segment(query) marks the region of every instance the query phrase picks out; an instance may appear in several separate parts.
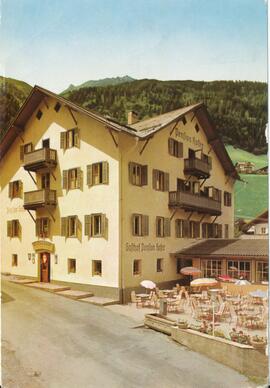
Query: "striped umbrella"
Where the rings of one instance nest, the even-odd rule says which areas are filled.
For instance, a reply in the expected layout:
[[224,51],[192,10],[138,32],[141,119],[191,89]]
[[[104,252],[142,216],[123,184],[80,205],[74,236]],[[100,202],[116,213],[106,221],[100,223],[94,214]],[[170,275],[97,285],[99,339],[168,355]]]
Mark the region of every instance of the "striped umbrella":
[[180,273],[184,275],[199,275],[202,271],[199,269],[195,267],[189,266],[191,267],[185,267],[180,270]]
[[199,278],[194,280],[189,284],[194,287],[205,286],[213,286],[218,284],[218,281],[216,279],[208,278]]

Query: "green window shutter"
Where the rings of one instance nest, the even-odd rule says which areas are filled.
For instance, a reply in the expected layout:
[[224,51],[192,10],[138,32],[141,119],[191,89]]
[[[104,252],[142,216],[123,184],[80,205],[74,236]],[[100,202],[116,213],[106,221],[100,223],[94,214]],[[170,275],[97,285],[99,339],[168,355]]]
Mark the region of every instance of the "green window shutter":
[[74,128],[74,146],[78,148],[80,148],[80,143],[79,130],[78,128]]
[[148,236],[149,234],[149,216],[145,215],[142,215],[142,235],[144,236]]
[[19,197],[22,198],[23,194],[23,183],[20,179],[19,184]]
[[90,236],[91,216],[89,215],[85,215],[84,233],[85,235],[89,237]]
[[102,162],[102,183],[105,184],[109,184],[109,163],[107,161],[103,161],[105,162]]
[[60,135],[60,148],[65,150],[67,147],[67,132],[61,132]]
[[218,224],[218,238],[222,238],[222,224]]
[[180,230],[179,225],[180,227],[180,223],[179,221],[181,220],[176,219],[175,222],[175,234],[176,238],[179,238],[180,236]]
[[141,185],[144,186],[148,184],[148,167],[149,166],[146,165],[142,166],[141,171]]
[[40,225],[41,225],[39,217],[38,219],[37,217],[35,226],[36,234],[37,237],[40,236]]
[[88,186],[92,186],[93,184],[93,178],[92,180],[93,174],[92,172],[93,168],[92,170],[92,165],[87,165],[87,184]]
[[135,236],[135,214],[132,214],[131,221],[131,225],[132,235]]
[[24,161],[24,145],[21,145],[20,148],[20,160],[23,161]]
[[182,158],[183,156],[183,143],[182,142],[178,142],[178,158]]
[[199,222],[195,222],[194,225],[194,233],[195,231],[194,236],[195,238],[199,238],[200,236],[200,224]]
[[48,236],[50,236],[51,232],[51,221],[48,217],[47,219],[48,226],[47,235]]
[[17,221],[18,229],[18,237],[21,238],[22,236],[22,228],[20,223],[19,220],[15,220]]
[[9,182],[9,198],[13,198],[13,182]]
[[62,181],[63,189],[68,190],[68,170],[63,170]]
[[132,184],[134,184],[133,179],[133,173],[134,165],[136,165],[132,162],[129,162],[128,169],[129,167],[129,182]]
[[82,224],[79,218],[78,217],[77,215],[76,218],[76,237],[80,239],[81,239],[82,233]]
[[183,225],[183,237],[188,238],[190,237],[190,224],[189,220],[184,220]]
[[174,154],[174,139],[170,138],[168,140],[168,150],[169,154],[173,156]]
[[169,191],[169,173],[164,173],[164,191]]
[[169,237],[171,233],[170,229],[170,225],[171,223],[170,218],[164,218],[164,237]]
[[101,214],[101,236],[104,238],[106,238],[106,216],[105,214]]
[[157,187],[157,175],[158,173],[156,169],[153,169],[152,176],[153,180],[152,185],[153,185],[153,189],[155,189],[156,191]]
[[8,237],[12,237],[12,221],[7,221],[7,235]]
[[62,217],[61,220],[61,236],[67,237],[68,235],[68,217]]
[[90,216],[90,237],[94,236],[94,216],[92,213]]
[[160,217],[157,216],[156,219],[156,237],[158,237],[158,225]]
[[83,170],[82,172],[81,168],[77,168],[77,183],[78,187],[76,188],[80,188],[78,189],[83,190]]

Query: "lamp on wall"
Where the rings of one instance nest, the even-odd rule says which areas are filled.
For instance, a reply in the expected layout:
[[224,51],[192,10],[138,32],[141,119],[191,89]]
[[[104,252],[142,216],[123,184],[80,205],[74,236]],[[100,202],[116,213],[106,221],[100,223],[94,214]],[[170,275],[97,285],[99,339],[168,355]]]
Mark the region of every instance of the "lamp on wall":
[[55,260],[55,264],[58,264],[58,255],[56,253],[54,256]]
[[28,253],[28,259],[30,262],[31,258],[31,253]]
[[32,256],[32,263],[35,264],[35,253],[33,253]]

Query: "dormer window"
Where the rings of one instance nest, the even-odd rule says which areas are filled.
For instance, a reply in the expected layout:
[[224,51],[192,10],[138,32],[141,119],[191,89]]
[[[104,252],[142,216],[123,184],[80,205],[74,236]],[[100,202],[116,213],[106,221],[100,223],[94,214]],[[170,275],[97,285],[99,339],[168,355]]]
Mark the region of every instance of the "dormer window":
[[39,121],[40,120],[43,114],[44,113],[40,110],[39,109],[36,115],[36,117]]

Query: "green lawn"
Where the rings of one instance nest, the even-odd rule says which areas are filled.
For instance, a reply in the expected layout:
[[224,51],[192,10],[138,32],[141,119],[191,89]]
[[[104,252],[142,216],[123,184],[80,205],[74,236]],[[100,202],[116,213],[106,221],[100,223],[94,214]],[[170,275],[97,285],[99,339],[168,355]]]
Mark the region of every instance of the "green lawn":
[[235,218],[243,218],[248,221],[252,219],[262,212],[268,208],[268,175],[260,175],[242,174],[241,178],[248,183],[240,182],[242,181],[237,181],[235,185]]
[[254,168],[258,169],[268,165],[267,155],[266,154],[260,155],[255,155],[253,154],[238,148],[235,148],[231,145],[226,145],[226,149],[228,153],[234,164],[239,161],[249,161],[254,163],[256,167]]

